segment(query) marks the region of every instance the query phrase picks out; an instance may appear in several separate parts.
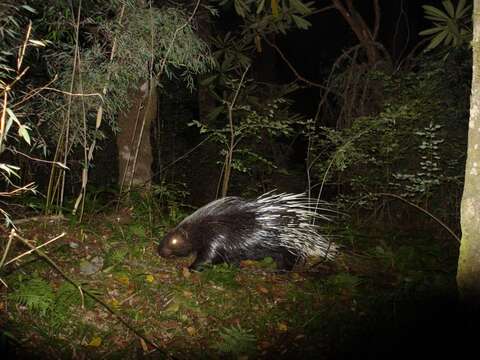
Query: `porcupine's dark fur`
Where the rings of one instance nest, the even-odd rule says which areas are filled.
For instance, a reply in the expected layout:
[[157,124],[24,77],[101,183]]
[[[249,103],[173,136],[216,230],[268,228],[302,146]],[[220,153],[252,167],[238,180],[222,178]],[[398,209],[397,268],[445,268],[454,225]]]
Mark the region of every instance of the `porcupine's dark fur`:
[[277,263],[278,268],[289,270],[297,263],[304,260],[308,256],[323,256],[330,259],[336,254],[336,246],[320,234],[318,222],[328,220],[326,216],[318,213],[316,203],[303,194],[274,194],[270,192],[250,201],[235,197],[227,197],[212,202],[194,212],[166,234],[160,243],[158,249],[159,254],[164,257],[175,256],[187,256],[196,252],[196,258],[189,268],[196,270],[204,264],[215,264],[225,262],[235,264],[247,259],[256,260],[271,256]]

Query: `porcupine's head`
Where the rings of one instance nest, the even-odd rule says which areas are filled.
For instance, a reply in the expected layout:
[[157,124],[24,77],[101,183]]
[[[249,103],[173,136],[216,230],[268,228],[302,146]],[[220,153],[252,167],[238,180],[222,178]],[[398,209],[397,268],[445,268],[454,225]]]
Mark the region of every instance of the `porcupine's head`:
[[164,237],[159,244],[158,248],[158,252],[160,256],[164,257],[177,256],[181,257],[190,255],[193,251],[193,245],[188,237],[188,233],[180,228],[175,228],[167,233]]

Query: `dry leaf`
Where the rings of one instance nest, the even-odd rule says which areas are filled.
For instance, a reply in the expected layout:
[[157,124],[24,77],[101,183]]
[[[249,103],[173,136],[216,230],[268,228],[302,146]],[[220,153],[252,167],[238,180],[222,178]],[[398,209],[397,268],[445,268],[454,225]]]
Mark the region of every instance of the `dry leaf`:
[[192,326],[188,327],[187,326],[187,330],[186,328],[188,334],[191,336],[195,336],[197,332],[195,328]]
[[140,343],[144,353],[147,353],[149,350],[147,345],[145,341],[143,340],[145,339],[140,338]]
[[175,313],[179,311],[180,305],[177,301],[173,300],[165,309],[164,311],[168,313]]
[[117,280],[121,283],[125,285],[129,285],[129,283],[130,281],[128,276],[126,275],[121,275],[117,277]]
[[269,292],[270,291],[266,288],[261,286],[259,286],[258,285],[257,290],[260,292],[264,294],[268,294]]
[[120,302],[118,300],[114,299],[111,299],[113,300],[109,300],[111,301],[109,302],[112,307],[116,309],[120,307]]
[[100,337],[96,336],[91,339],[91,340],[88,344],[88,346],[95,347],[99,347],[101,345],[102,341],[102,339]]
[[282,332],[286,332],[288,329],[288,325],[286,323],[282,322],[278,323],[277,322],[277,327],[278,331]]
[[186,267],[182,268],[182,273],[183,277],[188,279],[191,275],[191,273],[188,268],[184,268]]

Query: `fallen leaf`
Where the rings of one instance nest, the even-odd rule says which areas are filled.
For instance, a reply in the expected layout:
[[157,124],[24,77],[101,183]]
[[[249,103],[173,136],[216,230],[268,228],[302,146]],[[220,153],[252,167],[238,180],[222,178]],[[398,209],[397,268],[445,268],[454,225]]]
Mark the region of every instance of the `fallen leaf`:
[[128,276],[126,275],[119,275],[117,278],[117,280],[121,283],[125,285],[129,285],[130,281]]
[[272,346],[271,345],[270,342],[263,340],[265,341],[261,341],[259,344],[260,349],[264,349],[263,350],[267,349]]
[[103,262],[104,262],[103,258],[99,256],[96,256],[90,260],[86,260],[86,259],[81,260],[79,265],[80,269],[80,273],[84,274],[85,275],[90,275],[95,273],[101,270],[103,266]]
[[186,267],[182,268],[182,273],[183,277],[188,279],[191,275],[191,273],[188,268],[184,268]]
[[111,301],[110,299],[110,304],[113,308],[118,309],[120,306],[120,302],[118,300],[114,299],[112,299]]
[[91,339],[91,340],[88,344],[88,346],[95,347],[99,347],[101,345],[102,341],[102,339],[100,337],[96,336]]
[[242,260],[241,263],[241,267],[249,267],[255,265],[256,262],[252,260]]
[[174,320],[168,320],[160,323],[160,327],[165,330],[174,329],[178,328],[182,325],[180,323]]
[[149,350],[147,345],[145,341],[143,340],[145,339],[140,338],[140,343],[144,353],[147,353]]
[[175,313],[179,311],[180,305],[178,301],[173,300],[165,309],[164,311],[168,313]]
[[270,291],[266,288],[261,286],[259,286],[258,285],[257,290],[260,292],[264,294],[268,294],[269,292]]

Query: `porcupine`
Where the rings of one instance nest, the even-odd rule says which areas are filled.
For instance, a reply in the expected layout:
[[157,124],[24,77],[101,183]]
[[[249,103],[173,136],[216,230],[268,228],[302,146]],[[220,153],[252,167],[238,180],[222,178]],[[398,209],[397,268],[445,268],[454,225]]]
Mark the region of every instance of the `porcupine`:
[[196,252],[196,258],[189,268],[197,270],[206,264],[230,263],[238,265],[242,259],[258,260],[269,256],[275,260],[279,269],[291,270],[296,263],[305,261],[308,256],[321,256],[331,260],[337,251],[337,246],[320,233],[320,222],[328,221],[329,217],[317,211],[328,212],[328,208],[317,209],[317,203],[303,194],[274,193],[269,192],[253,200],[247,200],[237,197],[226,197],[212,202],[198,209],[166,234],[159,245],[158,252],[161,257],[186,256]]

